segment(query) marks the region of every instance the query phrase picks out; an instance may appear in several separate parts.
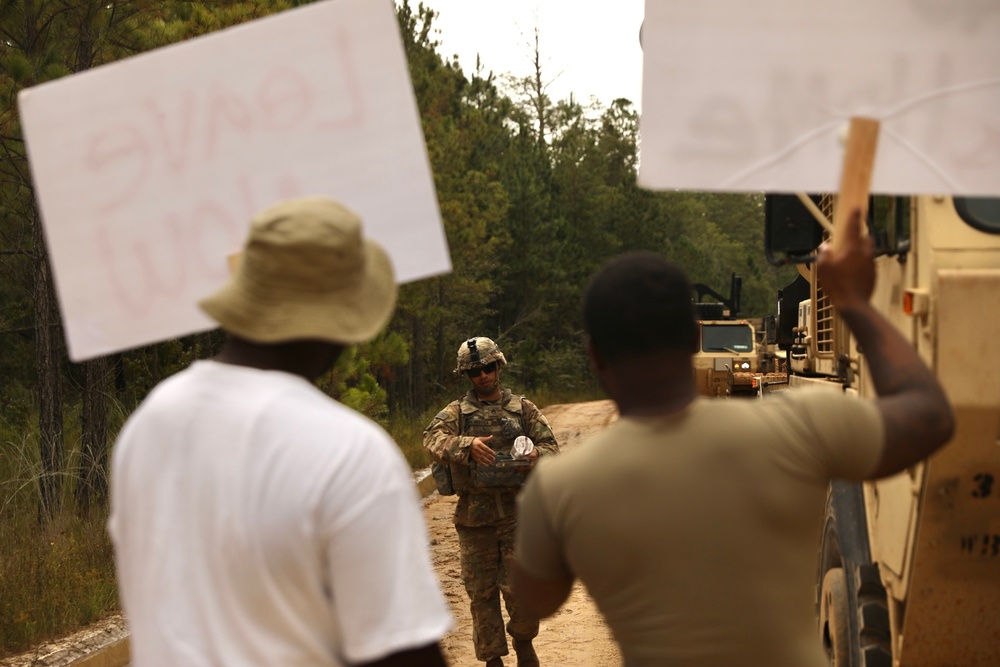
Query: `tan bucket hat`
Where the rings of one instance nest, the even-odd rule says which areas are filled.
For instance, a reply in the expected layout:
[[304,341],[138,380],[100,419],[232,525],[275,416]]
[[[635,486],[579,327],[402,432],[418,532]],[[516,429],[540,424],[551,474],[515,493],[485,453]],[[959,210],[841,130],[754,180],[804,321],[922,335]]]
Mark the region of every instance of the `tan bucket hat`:
[[305,339],[315,339],[344,344],[361,343],[374,337],[388,322],[395,306],[397,289],[389,256],[377,243],[362,238],[361,222],[357,215],[337,201],[323,197],[308,197],[283,202],[261,211],[252,221],[249,236],[237,268],[228,283],[217,292],[199,302],[199,306],[226,330],[239,337],[259,343],[273,343]]

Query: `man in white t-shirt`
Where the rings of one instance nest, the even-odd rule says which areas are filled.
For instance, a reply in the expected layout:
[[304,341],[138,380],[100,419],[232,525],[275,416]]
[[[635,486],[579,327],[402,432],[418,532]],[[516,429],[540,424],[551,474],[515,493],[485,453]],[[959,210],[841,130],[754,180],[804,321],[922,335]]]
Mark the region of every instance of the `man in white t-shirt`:
[[950,438],[954,422],[946,397],[930,371],[898,331],[867,303],[875,281],[870,239],[861,239],[859,212],[853,212],[841,249],[824,249],[817,262],[824,291],[863,348],[879,398],[869,402],[837,392],[799,390],[763,401],[699,399],[690,359],[698,344],[689,282],[680,268],[652,252],[627,253],[608,262],[590,281],[583,302],[591,366],[620,411],[620,420],[576,451],[539,464],[520,495],[514,571],[515,593],[526,611],[542,618],[555,612],[566,599],[577,577],[586,585],[619,644],[627,667],[823,667],[828,664],[816,626],[814,599],[816,556],[827,486],[831,479],[867,480],[895,473],[928,456]]
[[230,282],[199,305],[230,334],[222,352],[212,360],[200,361],[157,386],[125,424],[113,451],[109,529],[115,548],[121,597],[131,633],[132,663],[138,667],[231,665],[437,667],[445,664],[438,642],[453,622],[430,563],[425,525],[410,471],[396,445],[381,427],[323,394],[314,384],[348,346],[371,339],[385,326],[395,306],[396,288],[389,258],[377,244],[363,238],[359,218],[334,200],[316,197],[287,201],[265,210],[253,220],[246,248]]

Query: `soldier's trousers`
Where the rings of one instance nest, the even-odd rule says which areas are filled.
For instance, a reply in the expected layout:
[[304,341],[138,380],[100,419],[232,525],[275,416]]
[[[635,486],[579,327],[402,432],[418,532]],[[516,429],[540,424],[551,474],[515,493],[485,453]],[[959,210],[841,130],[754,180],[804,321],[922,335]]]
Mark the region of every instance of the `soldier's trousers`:
[[524,616],[512,596],[509,568],[513,558],[516,517],[507,517],[492,525],[480,527],[456,526],[459,538],[462,575],[465,586],[470,599],[473,624],[473,640],[477,659],[483,661],[509,654],[500,604],[501,592],[509,618],[506,630],[514,640],[529,640],[538,635],[539,623]]

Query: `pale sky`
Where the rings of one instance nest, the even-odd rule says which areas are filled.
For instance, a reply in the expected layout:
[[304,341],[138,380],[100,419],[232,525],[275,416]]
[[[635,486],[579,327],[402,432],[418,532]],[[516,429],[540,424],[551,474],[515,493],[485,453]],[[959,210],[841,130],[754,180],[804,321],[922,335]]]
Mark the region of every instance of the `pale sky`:
[[[486,71],[526,76],[532,74],[533,34],[538,25],[543,78],[551,83],[546,93],[555,101],[568,98],[571,91],[578,102],[585,104],[595,95],[605,108],[617,97],[629,98],[639,109],[641,92],[642,54],[638,38],[645,0],[421,0],[438,14],[433,24],[438,30],[439,51],[445,59],[456,53],[463,70],[468,76],[474,72],[477,52]],[[410,0],[414,8],[420,0]]]

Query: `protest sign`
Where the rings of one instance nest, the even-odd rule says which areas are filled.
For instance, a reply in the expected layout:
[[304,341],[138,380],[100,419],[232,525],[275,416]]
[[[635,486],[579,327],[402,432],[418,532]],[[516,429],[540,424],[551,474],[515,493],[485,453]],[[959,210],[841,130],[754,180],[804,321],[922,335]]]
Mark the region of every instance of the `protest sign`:
[[888,194],[929,194],[1000,195],[1000,3],[978,0],[844,0],[834,3],[817,0],[697,0],[647,0],[642,41],[644,50],[641,137],[640,182],[644,187],[669,189],[792,192],[832,192],[838,189],[848,119],[857,115],[878,121],[880,134],[871,190]]
[[196,307],[197,300],[218,288],[228,276],[227,256],[242,245],[253,213],[284,198],[324,194],[341,200],[362,217],[366,234],[382,243],[390,254],[400,283],[450,271],[450,260],[392,0],[326,0],[22,91],[18,102],[71,359],[79,360],[212,328],[214,324]]

